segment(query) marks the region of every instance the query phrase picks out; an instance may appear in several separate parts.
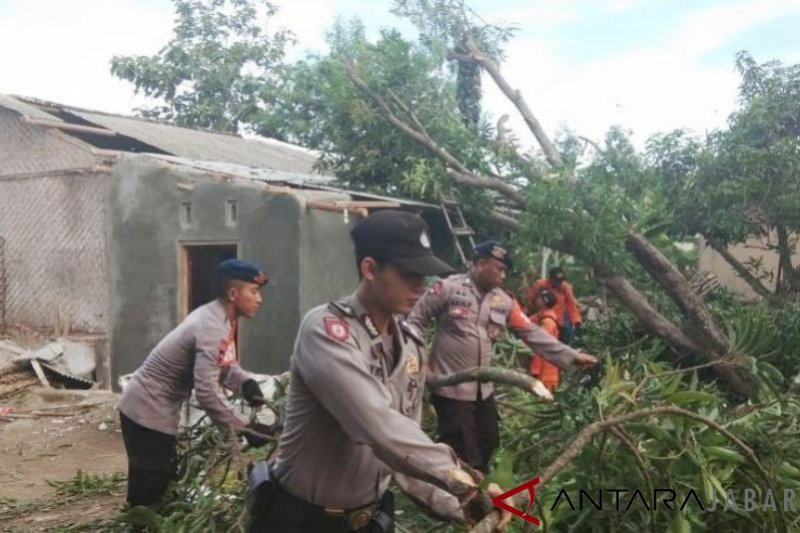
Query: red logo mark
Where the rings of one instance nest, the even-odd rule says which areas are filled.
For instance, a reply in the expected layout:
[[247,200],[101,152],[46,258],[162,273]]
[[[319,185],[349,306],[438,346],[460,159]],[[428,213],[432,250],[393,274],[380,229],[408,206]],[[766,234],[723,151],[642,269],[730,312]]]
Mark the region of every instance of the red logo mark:
[[[540,482],[540,478],[537,477],[520,485],[515,488],[497,496],[492,500],[494,505],[538,526],[540,525],[540,519],[528,514],[533,506],[535,497],[535,486]],[[513,497],[526,489],[529,491],[530,502],[527,509],[523,512],[510,505],[503,501]]]
[[350,336],[348,323],[343,320],[335,318],[327,317],[324,320],[327,335],[335,340],[342,342],[346,341]]

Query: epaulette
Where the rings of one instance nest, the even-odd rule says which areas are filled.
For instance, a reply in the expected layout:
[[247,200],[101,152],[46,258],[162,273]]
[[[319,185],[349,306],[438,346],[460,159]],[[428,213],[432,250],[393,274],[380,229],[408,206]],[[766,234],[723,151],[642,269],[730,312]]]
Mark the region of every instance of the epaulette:
[[343,302],[330,302],[328,306],[329,310],[338,316],[342,318],[351,318],[356,316],[355,310],[349,305]]
[[425,341],[418,333],[415,329],[408,321],[404,319],[400,319],[398,322],[402,331],[410,337],[420,345],[425,347]]

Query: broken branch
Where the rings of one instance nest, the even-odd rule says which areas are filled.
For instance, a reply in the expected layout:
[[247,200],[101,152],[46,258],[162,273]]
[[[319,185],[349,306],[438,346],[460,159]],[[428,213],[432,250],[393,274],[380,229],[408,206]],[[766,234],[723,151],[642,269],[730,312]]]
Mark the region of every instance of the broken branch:
[[519,91],[513,89],[500,72],[496,64],[481,53],[471,36],[466,39],[466,46],[471,58],[488,72],[499,88],[516,107],[540,145],[550,165],[557,168],[563,165],[562,159],[555,146],[546,133],[538,120],[534,115]]
[[353,64],[347,61],[342,61],[346,74],[351,81],[365,94],[372,100],[386,120],[395,127],[430,151],[435,156],[451,168],[453,177],[458,182],[476,188],[488,188],[496,191],[518,205],[522,205],[522,197],[517,188],[497,177],[477,176],[447,150],[433,140],[411,109],[396,96],[392,95],[398,106],[409,114],[415,126],[410,125],[397,117],[385,99],[370,88],[363,79],[359,77]]
[[[540,484],[544,485],[553,479],[557,474],[577,457],[594,436],[602,432],[614,429],[634,420],[659,415],[673,415],[686,417],[700,422],[725,436],[742,451],[747,458],[756,468],[772,491],[776,492],[766,470],[760,462],[751,448],[720,424],[710,419],[698,414],[676,406],[661,406],[636,411],[620,416],[594,422],[582,430],[557,459],[548,466],[540,477]],[[470,532],[487,532],[492,531],[497,522],[497,513],[493,513],[473,528]],[[781,521],[786,531],[786,520],[783,510],[779,507]]]
[[554,399],[552,394],[539,380],[515,370],[491,367],[475,367],[445,375],[432,375],[427,377],[427,386],[437,388],[456,385],[467,382],[491,382],[513,386],[526,391],[542,399],[550,401]]

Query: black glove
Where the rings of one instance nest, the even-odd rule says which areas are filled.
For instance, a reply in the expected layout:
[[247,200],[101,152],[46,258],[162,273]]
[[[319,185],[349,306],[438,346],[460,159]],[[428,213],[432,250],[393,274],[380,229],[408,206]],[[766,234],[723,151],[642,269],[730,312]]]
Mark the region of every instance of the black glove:
[[[272,435],[272,427],[256,422],[252,422],[245,427],[242,433],[250,446],[255,448],[262,447],[269,443],[271,440],[265,437]],[[249,432],[251,431],[264,436],[255,435]]]
[[241,387],[242,395],[250,407],[260,407],[265,405],[266,401],[258,384],[253,378],[244,382]]
[[485,518],[488,514],[497,509],[497,507],[493,504],[491,496],[485,491],[481,490],[476,493],[463,508],[464,514],[469,524],[476,524]]

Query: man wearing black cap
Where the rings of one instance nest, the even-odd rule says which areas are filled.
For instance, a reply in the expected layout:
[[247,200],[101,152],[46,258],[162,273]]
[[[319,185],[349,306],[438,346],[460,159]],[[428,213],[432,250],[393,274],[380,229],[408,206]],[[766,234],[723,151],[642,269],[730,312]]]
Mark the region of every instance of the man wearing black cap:
[[[436,318],[437,326],[430,361],[430,370],[436,374],[448,374],[475,367],[490,366],[493,342],[502,337],[506,327],[537,353],[562,368],[572,365],[591,366],[598,361],[592,356],[578,352],[559,342],[529,320],[514,299],[501,289],[512,262],[510,253],[498,241],[488,241],[477,245],[474,251],[474,263],[468,273],[454,276],[435,282],[419,301],[408,318],[418,333],[424,334],[430,321]],[[465,382],[459,385],[439,388],[432,394],[432,401],[438,417],[438,432],[442,441],[452,446],[461,458],[473,467],[483,472],[487,472],[491,457],[499,442],[498,418],[492,383]]]
[[[122,432],[129,464],[127,501],[131,506],[155,504],[164,493],[174,472],[175,446],[182,403],[188,400],[193,387],[196,398],[213,422],[226,429],[241,430],[246,426],[259,433],[266,433],[270,429],[260,424],[248,424],[227,399],[222,389],[239,390],[251,406],[262,405],[265,399],[254,377],[239,366],[236,345],[237,324],[240,317],[253,318],[262,304],[260,290],[268,281],[268,276],[254,263],[235,259],[222,262],[217,266],[218,298],[196,309],[176,328],[157,344],[125,388],[119,403]],[[259,446],[267,443],[261,439],[245,433],[250,445]]]
[[[365,218],[352,231],[360,282],[355,292],[344,300],[315,308],[306,315],[300,327],[291,361],[291,383],[285,423],[274,462],[257,470],[270,480],[259,484],[252,475],[248,508],[251,514],[250,532],[308,533],[357,531],[365,533],[393,532],[393,496],[387,489],[392,476],[401,488],[436,515],[461,522],[482,518],[492,508],[484,506],[486,493],[478,493],[475,479],[462,469],[453,450],[447,445],[433,443],[419,426],[425,378],[426,353],[424,343],[399,316],[409,312],[424,291],[425,276],[449,274],[453,269],[432,255],[426,223],[415,214],[385,209]],[[498,496],[502,491],[494,484],[487,493]]]

